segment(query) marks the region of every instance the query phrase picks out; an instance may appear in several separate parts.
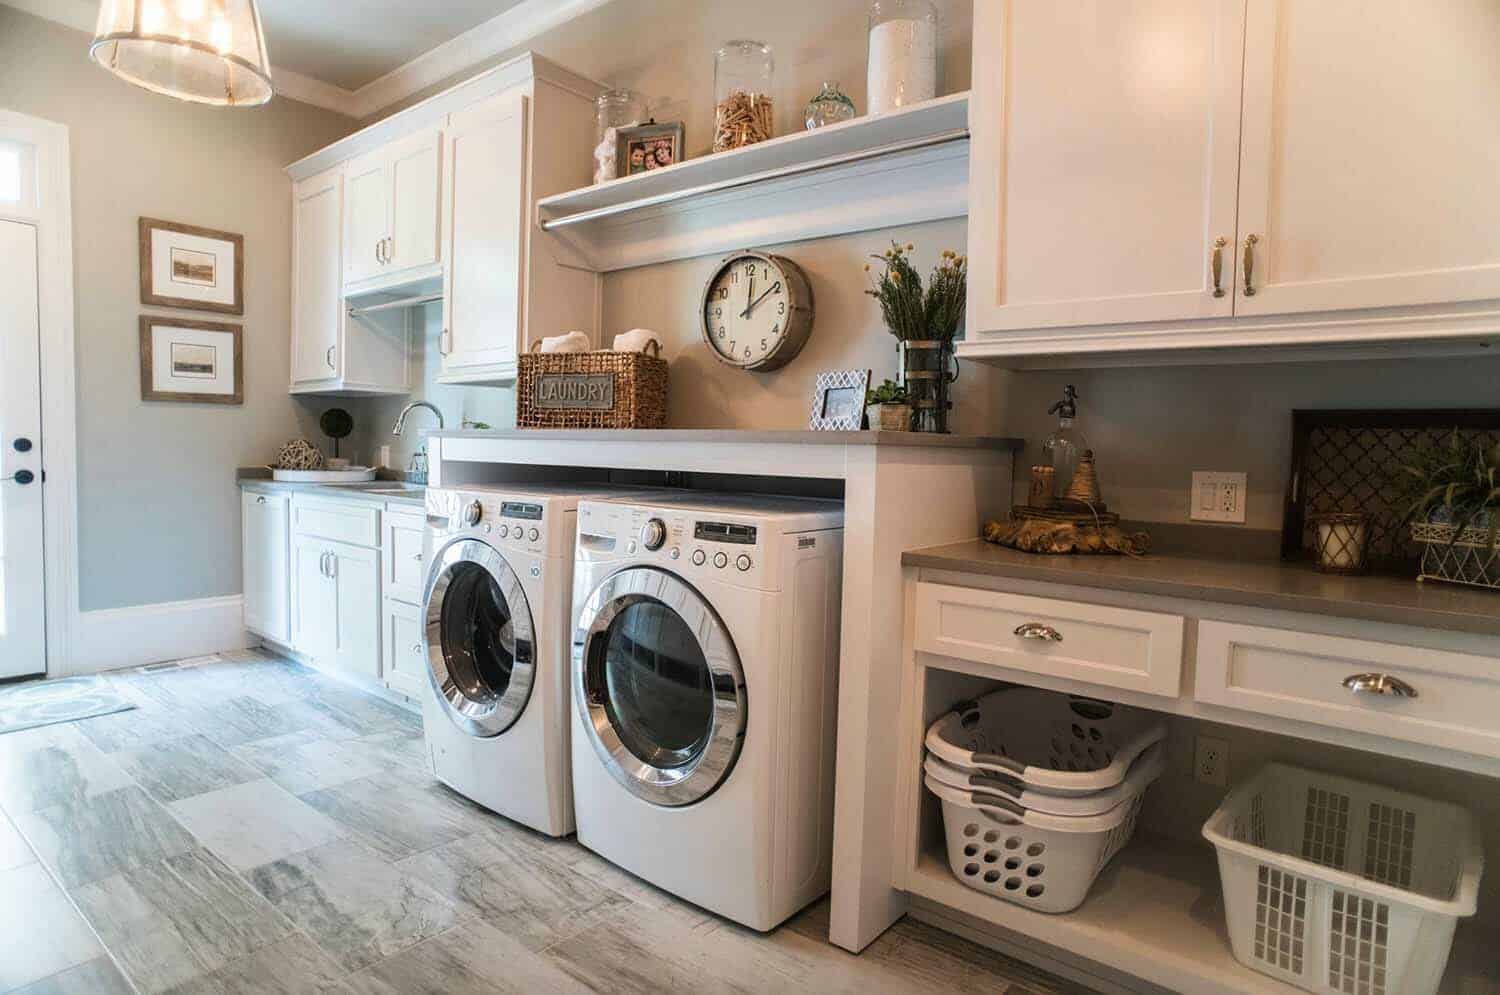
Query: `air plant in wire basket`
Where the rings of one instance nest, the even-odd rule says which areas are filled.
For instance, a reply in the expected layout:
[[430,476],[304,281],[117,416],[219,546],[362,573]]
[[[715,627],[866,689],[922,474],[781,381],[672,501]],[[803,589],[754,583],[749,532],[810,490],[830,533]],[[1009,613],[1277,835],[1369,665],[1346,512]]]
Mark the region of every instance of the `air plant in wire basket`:
[[1419,579],[1431,578],[1500,589],[1500,462],[1500,445],[1487,446],[1483,440],[1465,440],[1456,427],[1446,443],[1421,450],[1413,461],[1400,467],[1407,503],[1406,520],[1411,523],[1413,538],[1424,546]]
[[[872,256],[880,268],[866,293],[878,300],[887,330],[898,340],[899,380],[907,391],[912,408],[912,428],[917,431],[946,432],[950,383],[957,378],[957,363],[953,356],[953,342],[962,324],[966,300],[967,258],[951,250],[943,251],[924,288],[922,278],[909,260],[915,245],[894,243],[884,253]],[[866,264],[866,272],[872,272],[872,265]]]

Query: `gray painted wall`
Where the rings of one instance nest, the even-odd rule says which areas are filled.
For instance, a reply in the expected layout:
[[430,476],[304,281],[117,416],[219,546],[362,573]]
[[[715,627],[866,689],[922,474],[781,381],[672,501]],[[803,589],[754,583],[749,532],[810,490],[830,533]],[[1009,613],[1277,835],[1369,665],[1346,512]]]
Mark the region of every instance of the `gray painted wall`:
[[[290,286],[290,187],[282,166],[350,132],[355,121],[279,97],[263,108],[231,110],[200,107],[151,94],[116,79],[87,59],[87,35],[0,5],[0,107],[66,124],[70,128],[75,257],[79,505],[80,603],[87,610],[235,594],[241,590],[239,509],[234,483],[235,466],[266,461],[284,439],[313,429],[314,409],[288,397]],[[138,315],[137,217],[150,216],[242,233],[245,245],[245,309],[244,324],[245,404],[239,407],[141,402],[138,377]],[[214,314],[152,308],[150,312],[218,319]]]

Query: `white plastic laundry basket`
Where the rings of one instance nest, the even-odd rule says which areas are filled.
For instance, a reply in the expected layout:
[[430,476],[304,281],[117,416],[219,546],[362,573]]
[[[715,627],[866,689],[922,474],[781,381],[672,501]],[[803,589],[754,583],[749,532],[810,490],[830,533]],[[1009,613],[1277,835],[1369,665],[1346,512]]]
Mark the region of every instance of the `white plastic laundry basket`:
[[1120,805],[1131,801],[1159,777],[1164,767],[1164,745],[1158,743],[1151,746],[1130,766],[1125,780],[1118,785],[1089,795],[1066,796],[1025,789],[1017,786],[1012,779],[999,777],[988,771],[957,767],[931,754],[926,757],[923,768],[927,775],[959,790],[1005,800],[1024,810],[1058,816],[1083,817],[1107,814]]
[[1077,818],[1020,810],[1021,814],[989,803],[997,800],[966,792],[927,776],[924,783],[941,801],[946,844],[951,869],[960,882],[976,890],[1044,912],[1063,914],[1081,905],[1098,874],[1132,837],[1143,794],[1103,815]]
[[946,762],[962,768],[987,771],[1014,784],[1016,790],[1037,790],[1065,796],[1088,795],[1120,785],[1137,756],[1166,735],[1166,724],[1154,713],[1100,701],[1018,686],[992,692],[941,717],[929,728],[925,741],[928,751]]
[[1248,966],[1308,990],[1329,995],[1432,995],[1439,987],[1458,917],[1473,915],[1484,861],[1476,822],[1463,808],[1378,786],[1279,764],[1270,764],[1228,796],[1202,831],[1217,849],[1229,933],[1236,958]]

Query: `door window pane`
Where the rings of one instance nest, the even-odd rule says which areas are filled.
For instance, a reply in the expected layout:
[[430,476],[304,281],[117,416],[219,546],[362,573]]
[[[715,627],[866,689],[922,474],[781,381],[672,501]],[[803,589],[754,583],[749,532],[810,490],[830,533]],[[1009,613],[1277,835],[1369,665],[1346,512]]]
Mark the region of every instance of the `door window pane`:
[[657,768],[679,767],[691,763],[706,746],[712,729],[714,697],[711,672],[698,642],[682,618],[665,603],[645,599],[625,607],[611,623],[606,637],[604,667],[606,711],[623,745],[641,760]]

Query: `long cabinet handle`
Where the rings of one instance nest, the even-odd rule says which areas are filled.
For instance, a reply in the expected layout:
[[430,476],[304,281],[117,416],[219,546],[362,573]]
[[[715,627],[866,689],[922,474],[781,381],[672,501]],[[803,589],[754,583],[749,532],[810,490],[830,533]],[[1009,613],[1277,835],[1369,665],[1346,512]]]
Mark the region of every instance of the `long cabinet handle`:
[[325,356],[325,362],[331,370],[337,370],[333,359],[333,354],[336,347],[331,345],[326,351]]
[[1063,637],[1059,631],[1053,627],[1039,622],[1026,622],[1016,627],[1013,634],[1024,639],[1040,640],[1054,642],[1063,642]]
[[451,331],[447,328],[443,328],[440,334],[439,341],[439,349],[440,355],[447,356],[451,351]]
[[327,567],[327,559],[328,553],[325,551],[320,554],[319,565],[319,572],[321,576],[326,578],[328,576]]
[[388,236],[384,239],[385,245],[385,262],[388,264],[392,262],[394,258],[394,243],[393,236]]
[[336,578],[338,571],[338,557],[336,553],[331,550],[327,552],[329,571],[328,575],[330,579]]
[[1380,673],[1362,673],[1349,676],[1342,683],[1343,687],[1356,694],[1369,694],[1399,698],[1412,699],[1419,697],[1418,691],[1410,684],[1398,678]]
[[1219,236],[1214,240],[1211,255],[1212,296],[1218,299],[1226,295],[1222,284],[1223,252],[1228,243],[1228,239],[1224,236]]
[[1257,234],[1252,233],[1247,235],[1244,241],[1243,260],[1244,296],[1254,296],[1257,292],[1253,284],[1254,248],[1259,242],[1259,238]]

